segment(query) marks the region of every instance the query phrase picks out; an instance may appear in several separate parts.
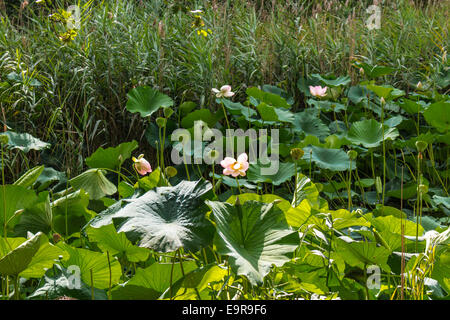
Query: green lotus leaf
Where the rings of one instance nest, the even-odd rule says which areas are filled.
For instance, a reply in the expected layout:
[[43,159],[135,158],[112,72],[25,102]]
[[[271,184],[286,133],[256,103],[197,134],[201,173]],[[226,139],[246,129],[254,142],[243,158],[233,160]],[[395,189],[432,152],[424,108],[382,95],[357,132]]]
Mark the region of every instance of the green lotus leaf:
[[242,193],[244,194],[234,195],[228,198],[226,202],[231,204],[235,204],[236,202],[237,197],[239,197],[239,200],[241,204],[242,204],[247,201],[254,200],[252,201],[257,201],[265,203],[270,203],[275,202],[275,205],[279,208],[284,212],[286,212],[291,206],[289,202],[281,197],[273,194],[262,194],[262,195],[254,193]]
[[349,89],[347,94],[350,101],[354,103],[355,105],[360,103],[360,102],[368,100],[368,96],[374,95],[373,93],[366,88],[362,86],[356,85],[358,86],[353,86]]
[[444,133],[449,131],[450,127],[450,102],[445,101],[442,101],[431,104],[424,113],[425,120],[439,131]]
[[[388,246],[391,251],[401,250],[402,240],[402,235],[401,227],[402,223],[400,218],[390,215],[392,216],[380,216],[370,220],[372,224],[376,230],[380,235]],[[422,226],[415,223],[406,219],[405,218],[403,222],[404,226],[403,234],[407,236],[415,236],[418,231],[419,236],[423,234],[424,230]],[[409,244],[407,240],[405,240],[405,244]]]
[[304,133],[307,135],[315,136],[321,138],[327,137],[330,133],[330,129],[321,121],[313,111],[305,111],[295,114],[294,128],[295,132]]
[[293,105],[294,101],[293,97],[291,96],[284,90],[279,87],[271,85],[266,84],[262,86],[262,90],[265,92],[268,92],[279,96],[285,99],[286,101],[289,105]]
[[423,105],[420,104],[420,103],[409,99],[403,98],[398,103],[399,106],[408,113],[412,115],[416,115],[422,111],[424,110]]
[[353,123],[347,135],[348,140],[357,145],[362,145],[367,148],[371,148],[378,147],[383,141],[388,139],[393,140],[397,138],[399,134],[397,128],[389,128],[385,127],[383,137],[383,131],[382,124],[373,119],[368,120],[364,120]]
[[182,127],[188,129],[193,127],[196,121],[202,121],[206,123],[210,128],[214,126],[217,122],[219,120],[224,116],[222,112],[218,112],[214,114],[208,109],[200,109],[192,112],[191,112],[182,119],[181,124]]
[[308,199],[309,203],[313,205],[318,205],[319,192],[317,188],[313,182],[306,176],[301,173],[297,173],[297,185],[295,189],[294,194],[292,201],[292,207],[297,207],[304,199]]
[[43,192],[39,195],[40,201],[26,208],[19,218],[19,222],[15,225],[14,230],[16,235],[22,237],[26,236],[28,232],[36,233],[40,231],[46,234],[50,232],[52,228],[53,217],[49,194],[48,192]]
[[82,189],[89,193],[90,199],[97,200],[107,195],[111,195],[117,192],[117,187],[106,178],[103,173],[101,169],[89,169],[76,177],[72,178],[69,182],[75,190]]
[[118,191],[120,198],[126,198],[130,197],[134,194],[135,190],[132,185],[125,181],[121,181],[118,186]]
[[324,85],[333,87],[344,86],[350,83],[351,80],[349,76],[342,76],[335,79],[327,79],[318,74],[312,74],[311,77],[312,78],[316,79],[323,83]]
[[370,84],[371,85],[367,85],[367,89],[368,89],[376,93],[378,97],[386,99],[388,98],[390,94],[394,89],[394,88],[386,86],[381,86]]
[[162,93],[147,86],[143,86],[132,89],[128,94],[128,100],[126,105],[126,109],[130,112],[135,113],[139,112],[142,117],[148,117],[161,108],[173,106],[173,100],[168,96]]
[[450,252],[448,251],[447,251],[438,256],[437,257],[435,262],[434,265],[432,273],[432,278],[437,280],[442,287],[448,292],[446,293],[450,293]]
[[343,209],[338,209],[340,210],[331,211],[331,216],[333,220],[333,228],[337,230],[343,229],[346,228],[353,226],[364,226],[368,227],[370,226],[370,222],[366,219],[363,217],[359,217],[359,216],[355,211],[351,212],[347,210]]
[[44,234],[41,238],[41,244],[38,250],[25,270],[18,275],[24,278],[41,278],[46,272],[49,269],[61,258],[68,258],[68,254],[62,249],[54,245],[50,244],[47,237]]
[[257,113],[253,108],[247,107],[238,102],[233,102],[227,99],[217,99],[216,102],[219,103],[223,103],[226,108],[230,114],[237,115],[243,115],[246,120],[249,121],[251,117],[258,115],[257,114]]
[[173,293],[177,292],[178,288],[180,288],[183,280],[183,274],[187,275],[192,271],[198,268],[197,267],[194,261],[185,261],[182,265],[179,263],[155,263],[144,269],[138,268],[134,277],[127,281],[127,282],[116,287],[112,291],[112,295],[113,299],[126,300],[155,300],[164,294],[168,294],[170,296],[169,288],[172,280],[172,289]]
[[138,143],[133,140],[132,142],[128,142],[122,143],[115,147],[110,147],[106,149],[101,147],[96,150],[91,156],[85,159],[87,165],[92,168],[106,168],[114,170],[118,168],[126,160],[131,157],[131,153],[138,147]]
[[433,201],[434,201],[436,205],[442,205],[448,209],[450,209],[450,197],[443,197],[435,195],[433,197]]
[[121,256],[126,256],[129,262],[134,262],[145,261],[148,257],[150,252],[148,249],[135,246],[128,240],[123,232],[118,233],[113,225],[111,224],[95,228],[90,226],[85,230],[91,242],[96,242],[99,248],[104,252],[108,252],[112,255],[118,254]]
[[241,205],[234,205],[226,203],[207,201],[207,205],[212,209],[212,218],[216,224],[217,232],[214,241],[219,253],[228,256],[231,269],[239,275],[245,275],[253,285],[261,284],[264,278],[269,272],[272,265],[281,266],[290,260],[293,252],[297,247],[299,243],[298,233],[291,230],[286,221],[283,212],[272,203],[268,204],[255,201],[247,201]]
[[[22,186],[14,185],[7,185],[3,186],[0,186],[0,203],[5,204],[0,206],[0,225],[3,226],[5,216],[8,223],[8,228],[13,228],[15,224],[19,221],[19,217],[18,213],[23,209],[28,208],[34,205],[38,200],[38,198],[33,190],[26,189]],[[3,228],[0,228],[0,234],[3,234]]]
[[64,173],[56,170],[50,167],[45,167],[41,174],[39,176],[36,180],[33,186],[37,191],[41,191],[45,190],[53,183],[57,181],[61,182],[59,183],[63,183],[66,181],[66,177]]
[[89,204],[89,195],[83,190],[77,190],[58,199],[52,202],[51,206],[53,218],[53,227],[55,231],[63,235],[68,236],[80,230],[92,216],[87,208]]
[[50,144],[42,141],[38,139],[27,133],[18,133],[10,131],[2,133],[8,136],[9,140],[7,145],[12,149],[18,149],[26,153],[27,153],[31,150],[42,150],[50,147]]
[[316,214],[319,211],[312,207],[308,199],[303,199],[297,207],[292,207],[285,213],[287,222],[289,225],[295,228],[299,228],[305,225],[309,225],[311,224],[323,227],[325,226],[324,219],[316,216]]
[[[8,239],[0,238],[1,248],[0,252],[2,253],[0,259],[0,274],[4,275],[15,276],[26,270],[28,266],[31,262],[33,257],[38,251],[41,245],[41,237],[45,237],[44,233],[39,232],[28,240],[22,239],[22,243],[15,247],[12,246]],[[11,249],[8,253],[8,246],[11,246]]]
[[361,62],[356,62],[355,65],[359,68],[363,68],[364,72],[368,77],[372,79],[385,75],[387,75],[395,71],[397,69],[390,67],[377,65],[373,66],[367,63]]
[[[56,263],[51,275],[45,276],[43,280],[43,284],[30,295],[26,299],[33,300],[40,300],[47,299],[52,300],[57,299],[63,296],[81,300],[88,300],[92,299],[92,290],[91,286],[80,280],[76,279],[76,274],[71,272],[72,271],[62,267]],[[107,300],[107,296],[104,290],[94,288],[94,300]]]
[[183,181],[173,187],[159,187],[146,193],[138,198],[127,200],[128,204],[121,208],[117,206],[99,214],[90,224],[95,227],[107,224],[112,220],[116,226],[117,232],[125,232],[127,236],[133,243],[137,241],[140,247],[150,248],[159,252],[171,252],[181,248],[194,252],[207,245],[212,238],[214,230],[212,224],[204,217],[208,209],[204,202],[204,198],[211,195],[212,186],[209,182],[202,180],[197,181]]
[[329,111],[339,112],[343,110],[347,110],[347,106],[343,104],[327,100],[323,100],[309,99],[307,101],[308,105],[313,106],[314,106],[319,110],[323,112],[331,112]]
[[288,109],[291,108],[291,105],[287,103],[287,101],[282,97],[277,94],[272,93],[263,91],[255,87],[251,87],[246,90],[247,95],[252,97],[259,101],[258,102],[257,104],[262,103],[272,106],[276,108],[284,108]]
[[36,181],[43,171],[44,170],[44,166],[37,166],[33,168],[24,173],[20,178],[13,183],[14,185],[18,185],[22,186],[26,188],[30,187]]
[[[304,148],[305,153],[303,159],[309,162],[310,160],[316,164],[319,168],[335,171],[345,171],[350,169],[350,160],[346,152],[340,149],[329,149],[313,146],[309,147]],[[351,164],[351,168],[353,171],[356,167],[356,165],[353,161]]]
[[380,266],[385,272],[390,272],[391,270],[387,262],[390,252],[389,250],[383,247],[379,247],[375,242],[363,241],[355,241],[346,236],[340,236],[332,243],[335,249],[348,265],[364,270],[367,266],[374,265]]
[[111,256],[108,258],[107,253],[101,253],[79,248],[75,248],[63,243],[58,243],[58,246],[64,250],[69,254],[69,258],[62,261],[63,268],[75,267],[79,267],[79,275],[84,283],[91,285],[95,288],[101,289],[105,289],[118,283],[122,274],[120,263]]
[[281,122],[294,123],[294,114],[291,112],[287,110],[279,108],[274,107],[263,102],[257,106],[257,109],[262,119],[266,122]]
[[210,264],[203,267],[197,269],[187,274],[183,281],[183,288],[196,288],[200,292],[206,288],[210,283],[221,281],[228,273],[227,269],[219,266],[215,264]]
[[182,115],[186,115],[187,114],[197,107],[197,104],[194,102],[190,101],[186,101],[179,105],[179,110],[180,110]]
[[288,163],[278,162],[278,171],[274,174],[267,174],[263,171],[268,170],[268,168],[274,164],[270,162],[268,165],[264,165],[259,162],[257,163],[251,164],[247,173],[248,180],[255,183],[265,183],[263,182],[271,183],[276,186],[288,181],[291,177],[295,175],[295,165],[292,163]]

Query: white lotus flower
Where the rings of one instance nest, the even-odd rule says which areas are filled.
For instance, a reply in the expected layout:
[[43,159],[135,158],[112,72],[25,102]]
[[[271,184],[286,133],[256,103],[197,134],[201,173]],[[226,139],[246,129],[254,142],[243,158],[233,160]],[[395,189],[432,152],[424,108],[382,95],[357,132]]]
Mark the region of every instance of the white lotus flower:
[[220,90],[213,88],[212,91],[216,96],[217,98],[226,97],[226,98],[231,97],[234,95],[234,92],[231,91],[231,86],[227,85],[225,85],[221,87]]

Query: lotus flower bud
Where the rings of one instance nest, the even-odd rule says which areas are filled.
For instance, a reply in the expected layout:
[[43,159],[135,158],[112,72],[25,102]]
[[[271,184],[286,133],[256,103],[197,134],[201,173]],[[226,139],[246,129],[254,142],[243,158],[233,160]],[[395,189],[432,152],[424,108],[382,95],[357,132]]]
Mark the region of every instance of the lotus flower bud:
[[419,194],[423,195],[424,194],[428,193],[428,186],[424,185],[425,184],[421,184],[418,186],[418,190]]
[[291,148],[290,154],[293,160],[296,161],[297,161],[303,157],[304,153],[304,151],[302,149],[298,148],[293,148],[292,150]]
[[3,134],[1,135],[0,136],[0,143],[3,145],[8,144],[9,140],[9,137],[7,135]]
[[169,166],[165,168],[165,172],[167,177],[171,178],[177,175],[177,169],[172,166]]
[[208,156],[212,163],[215,163],[218,158],[219,158],[220,154],[221,153],[216,150],[210,150],[208,154]]
[[161,117],[158,117],[156,120],[156,122],[159,128],[164,128],[166,125],[166,119]]
[[422,90],[423,88],[423,86],[420,80],[417,84],[416,88],[419,90]]
[[164,109],[164,115],[167,119],[168,118],[173,114],[174,110],[169,107],[165,108]]
[[381,194],[382,192],[382,185],[381,178],[378,176],[377,175],[375,182],[376,189],[378,194]]
[[136,170],[140,175],[144,175],[153,171],[152,170],[150,163],[145,159],[143,154],[141,154],[137,159],[134,157],[132,157],[133,163],[134,161],[134,166]]
[[416,141],[415,145],[416,145],[417,150],[420,152],[424,152],[426,149],[428,145],[428,143],[424,141]]
[[349,150],[347,153],[347,154],[351,160],[355,160],[356,159],[358,154],[357,151],[353,150]]

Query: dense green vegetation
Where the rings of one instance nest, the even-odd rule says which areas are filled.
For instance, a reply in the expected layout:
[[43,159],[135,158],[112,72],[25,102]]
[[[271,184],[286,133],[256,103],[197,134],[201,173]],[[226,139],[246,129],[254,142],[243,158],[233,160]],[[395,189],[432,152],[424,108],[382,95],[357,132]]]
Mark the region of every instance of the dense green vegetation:
[[[348,1],[347,5],[333,1],[80,1],[81,21],[79,28],[67,27],[71,17],[64,1],[34,1],[18,7],[5,0],[0,22],[0,101],[3,132],[0,136],[2,181],[0,192],[0,293],[2,299],[214,299],[448,299],[450,295],[450,170],[450,114],[448,44],[448,2],[429,3],[382,0],[382,28],[368,31],[366,9],[372,1]],[[240,138],[225,138],[226,129],[257,130],[259,148],[266,137],[272,161],[266,163],[260,152],[255,160],[250,137],[242,138],[245,156],[238,148]],[[234,142],[234,155],[208,153],[207,134],[214,132],[216,150]],[[201,144],[186,145],[178,133],[203,136]],[[205,160],[207,153],[213,160],[188,163],[185,158]],[[266,168],[277,163],[278,171],[268,174]],[[185,150],[180,164],[173,155]]]

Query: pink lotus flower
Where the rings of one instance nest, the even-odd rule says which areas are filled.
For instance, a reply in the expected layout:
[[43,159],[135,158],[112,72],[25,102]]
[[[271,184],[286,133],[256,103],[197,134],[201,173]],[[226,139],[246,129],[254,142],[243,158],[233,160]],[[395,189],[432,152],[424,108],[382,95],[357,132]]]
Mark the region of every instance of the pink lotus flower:
[[140,175],[144,175],[153,171],[152,170],[150,163],[145,159],[143,154],[141,154],[137,159],[134,157],[132,157],[133,163],[134,161],[134,166],[136,170]]
[[213,88],[212,91],[216,96],[217,98],[226,97],[230,97],[234,95],[234,92],[231,91],[231,86],[227,85],[225,85],[221,87],[220,90]]
[[327,87],[315,86],[309,86],[310,92],[314,97],[325,97],[326,95]]
[[227,157],[223,160],[222,160],[220,164],[224,168],[223,173],[225,175],[231,175],[234,177],[240,176],[244,176],[246,175],[245,171],[249,168],[248,157],[246,153],[242,153],[242,154],[238,156],[237,160],[233,158],[229,157]]

